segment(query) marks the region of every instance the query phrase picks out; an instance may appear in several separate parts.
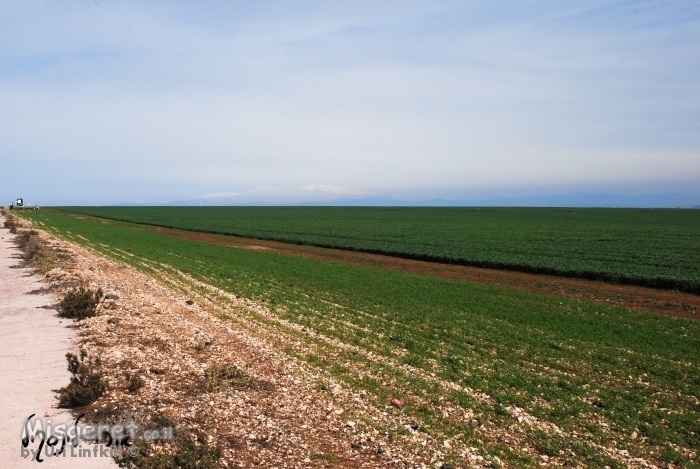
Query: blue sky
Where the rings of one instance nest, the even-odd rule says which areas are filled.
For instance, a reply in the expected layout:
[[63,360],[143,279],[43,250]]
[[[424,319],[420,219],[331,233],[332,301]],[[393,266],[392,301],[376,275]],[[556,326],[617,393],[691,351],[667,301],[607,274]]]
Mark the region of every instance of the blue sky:
[[161,203],[176,200],[264,203],[386,196],[404,200],[515,197],[562,193],[603,192],[630,195],[679,192],[700,194],[700,5],[697,1],[479,2],[264,2],[8,2],[0,2],[0,196],[5,204],[18,195],[39,204]]

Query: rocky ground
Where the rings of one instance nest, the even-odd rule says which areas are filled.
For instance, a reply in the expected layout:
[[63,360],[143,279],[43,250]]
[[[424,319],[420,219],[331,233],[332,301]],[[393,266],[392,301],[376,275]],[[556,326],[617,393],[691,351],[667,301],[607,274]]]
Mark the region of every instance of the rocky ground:
[[[175,277],[164,272],[154,277],[122,264],[99,257],[81,248],[39,233],[50,246],[67,254],[62,262],[44,274],[58,298],[76,284],[101,289],[113,299],[107,299],[99,306],[95,317],[74,322],[79,348],[100,359],[109,390],[97,401],[81,411],[94,421],[124,423],[134,420],[143,426],[157,428],[153,422],[173,422],[176,429],[202,430],[211,446],[223,449],[222,467],[442,467],[454,467],[439,460],[441,442],[426,440],[416,448],[410,448],[410,441],[395,441],[379,429],[387,425],[404,426],[400,413],[388,401],[383,409],[372,406],[359,394],[354,393],[304,367],[274,346],[274,337],[261,330],[258,335],[253,328],[232,328],[231,321],[221,320],[223,307],[228,318],[245,309],[265,309],[245,299],[232,296],[226,304],[199,289],[183,274]],[[151,451],[168,451],[168,443],[151,447]],[[381,426],[372,426],[380,416]]]

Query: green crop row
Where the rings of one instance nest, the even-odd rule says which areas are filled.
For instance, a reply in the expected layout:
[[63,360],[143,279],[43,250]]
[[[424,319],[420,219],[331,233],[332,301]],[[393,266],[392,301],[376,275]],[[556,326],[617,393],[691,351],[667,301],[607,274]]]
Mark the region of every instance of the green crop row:
[[391,255],[416,259],[591,279],[700,293],[700,210],[581,209],[495,208],[419,208],[265,207],[65,207],[70,211],[118,220],[173,228]]
[[[119,250],[134,255],[120,259],[141,266],[147,263],[189,273],[195,279],[267,305],[282,318],[380,357],[370,363],[365,355],[335,350],[310,354],[297,347],[288,347],[287,352],[350,386],[365,390],[380,401],[398,393],[409,402],[404,414],[428,433],[452,438],[480,448],[512,466],[539,466],[539,462],[520,452],[518,447],[528,447],[573,466],[598,467],[626,467],[624,463],[599,448],[611,447],[628,452],[630,456],[690,467],[700,467],[693,455],[700,447],[700,322],[630,311],[622,308],[480,284],[196,242],[127,227],[100,223],[47,210],[21,214],[43,228],[110,256]],[[516,426],[508,408],[518,406],[547,425],[556,425],[564,434],[534,428],[517,434],[520,445],[489,439],[470,426],[443,416],[436,408],[454,408],[473,412],[479,423],[507,434]],[[447,390],[430,380],[431,375],[471,391]],[[406,373],[404,365],[413,366],[422,373]],[[490,399],[474,398],[482,393]]]

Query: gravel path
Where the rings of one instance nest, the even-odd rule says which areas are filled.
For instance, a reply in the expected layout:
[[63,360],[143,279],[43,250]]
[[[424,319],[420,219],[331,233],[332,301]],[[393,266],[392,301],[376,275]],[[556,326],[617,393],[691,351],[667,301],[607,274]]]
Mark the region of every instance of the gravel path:
[[[58,458],[45,458],[42,464],[21,457],[21,434],[25,420],[32,414],[55,423],[74,422],[70,412],[56,408],[55,390],[68,384],[70,375],[66,368],[65,354],[69,351],[75,351],[75,334],[68,322],[58,318],[55,311],[43,307],[56,303],[56,298],[47,293],[30,293],[41,289],[46,286],[40,277],[23,268],[14,268],[20,261],[17,257],[19,252],[11,240],[12,236],[7,229],[0,228],[0,301],[0,378],[0,467],[12,468],[35,467],[64,468],[87,467],[99,469],[117,467],[111,458],[92,457],[89,461],[85,458],[62,457]],[[38,448],[38,440],[27,447],[34,449]],[[5,219],[0,216],[0,227]]]

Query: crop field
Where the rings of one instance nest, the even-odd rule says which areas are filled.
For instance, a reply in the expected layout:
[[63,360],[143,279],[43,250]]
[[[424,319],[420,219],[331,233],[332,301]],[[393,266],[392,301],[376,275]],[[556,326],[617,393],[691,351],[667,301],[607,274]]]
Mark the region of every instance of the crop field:
[[[187,288],[212,296],[210,286],[264,305],[270,314],[242,313],[257,329],[272,331],[280,349],[319,373],[319,388],[326,386],[323,376],[365,393],[368,400],[413,422],[405,427],[382,428],[399,439],[417,430],[443,441],[447,460],[459,461],[457,447],[478,447],[495,466],[539,467],[543,460],[570,467],[629,467],[637,457],[661,466],[700,467],[697,456],[700,445],[700,321],[637,312],[583,300],[563,298],[504,287],[197,242],[49,210],[21,213],[22,217],[50,233],[161,278],[185,273],[192,282]],[[277,209],[105,209],[80,208],[82,213],[154,224],[288,240],[462,260],[472,257],[496,263],[515,258],[517,264],[592,272],[634,279],[659,278],[698,285],[698,214],[689,212],[541,211],[497,210],[481,213],[456,209],[432,221],[430,210],[328,209]],[[386,405],[395,396],[407,402],[404,411]],[[244,327],[243,316],[221,315],[234,326]],[[381,417],[357,425],[381,427]],[[566,248],[551,242],[561,236]]]
[[700,210],[464,208],[225,207],[67,207],[63,210],[118,220],[189,230],[360,251],[457,264],[506,269],[631,284],[700,293]]

